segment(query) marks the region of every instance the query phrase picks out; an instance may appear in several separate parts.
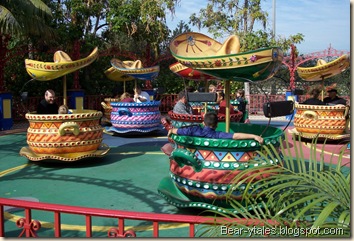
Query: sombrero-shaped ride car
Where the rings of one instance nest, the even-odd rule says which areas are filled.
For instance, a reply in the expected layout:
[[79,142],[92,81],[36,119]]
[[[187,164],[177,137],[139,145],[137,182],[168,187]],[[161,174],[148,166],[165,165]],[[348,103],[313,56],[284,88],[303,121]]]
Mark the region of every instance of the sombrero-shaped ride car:
[[[161,114],[159,110],[160,101],[150,101],[139,103],[131,102],[133,103],[119,102],[119,99],[105,99],[105,103],[106,107],[105,112],[110,113],[110,121],[112,126],[105,129],[108,133],[116,133],[120,134],[137,132],[138,133],[146,133],[162,129],[161,122]],[[146,80],[146,81],[155,79],[158,75],[159,71],[159,66],[156,66],[144,68],[141,60],[131,61],[130,60],[124,61],[117,59],[112,59],[111,64],[113,68],[124,76],[128,76],[134,79]],[[136,80],[135,84],[136,87]]]
[[[170,174],[159,183],[158,192],[170,203],[178,207],[208,209],[222,212],[223,208],[232,209],[227,200],[227,193],[231,193],[233,199],[242,201],[244,186],[234,190],[231,187],[231,179],[244,170],[252,170],[255,166],[265,165],[265,162],[258,153],[264,151],[263,147],[272,144],[275,148],[275,152],[279,152],[279,144],[284,134],[282,130],[278,128],[253,124],[231,123],[226,119],[224,123],[219,123],[217,130],[229,132],[243,132],[262,136],[264,140],[263,144],[251,139],[238,140],[206,138],[202,137],[171,135],[170,138],[173,143],[173,149],[170,153],[163,151],[169,156],[170,166]],[[222,44],[200,33],[191,32],[182,34],[173,39],[170,44],[172,55],[182,64],[225,81],[225,96],[230,95],[230,88],[229,81],[260,81],[270,78],[278,69],[282,62],[283,55],[281,50],[277,47],[266,48],[240,53],[239,41],[237,36],[231,36]],[[282,161],[278,159],[271,162],[276,163]],[[253,185],[250,183],[244,183],[244,185]],[[226,113],[226,118],[231,116]],[[227,100],[226,106],[230,105]]]
[[170,49],[172,54],[181,64],[209,75],[215,76],[217,78],[244,82],[245,81],[256,81],[265,80],[271,77],[276,72],[282,61],[283,54],[280,48],[274,47],[263,48],[240,53],[240,42],[238,36],[232,35],[222,44],[215,40],[201,33],[190,32],[179,35],[170,42]]
[[[102,143],[103,137],[103,129],[100,124],[99,121],[102,116],[102,112],[94,110],[78,110],[72,109],[70,114],[54,114],[48,115],[38,114],[35,112],[26,114],[26,118],[29,122],[29,127],[27,131],[27,141],[28,147],[21,148],[20,155],[24,156],[33,161],[39,161],[47,159],[54,159],[62,161],[76,161],[84,158],[93,157],[103,157],[110,149],[106,144]],[[68,54],[62,51],[55,52],[54,57],[54,62],[43,62],[27,59],[25,61],[26,70],[32,78],[42,81],[49,81],[64,76],[90,64],[98,57],[98,50],[96,47],[89,56],[80,60],[72,61]],[[65,87],[63,92],[66,93]]]
[[[311,139],[318,136],[321,139],[332,139],[334,140],[348,138],[350,135],[348,127],[350,122],[349,115],[349,106],[341,105],[308,105],[297,103],[295,103],[296,112],[294,120],[294,124],[295,128],[289,131],[302,137]],[[336,59],[327,63],[325,60],[321,59],[317,60],[316,66],[310,67],[298,67],[297,71],[300,77],[307,81],[322,81],[322,86],[325,79],[332,77],[341,73],[347,69],[350,65],[350,60],[348,55],[342,55]]]

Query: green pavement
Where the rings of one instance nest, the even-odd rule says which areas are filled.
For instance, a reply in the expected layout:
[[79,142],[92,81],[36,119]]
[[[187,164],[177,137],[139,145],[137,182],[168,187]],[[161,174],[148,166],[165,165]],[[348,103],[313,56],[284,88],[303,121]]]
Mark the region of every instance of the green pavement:
[[[50,161],[32,162],[19,155],[20,148],[26,145],[26,132],[8,135],[0,136],[1,149],[0,156],[0,196],[6,198],[19,198],[36,199],[40,202],[117,210],[137,211],[154,213],[191,214],[191,210],[180,210],[166,202],[157,192],[157,188],[161,179],[169,175],[169,159],[160,149],[167,141],[166,135],[157,136],[125,137],[104,135],[104,142],[112,148],[104,158],[94,158],[71,162]],[[62,218],[63,228],[63,237],[84,237],[84,217],[64,214]],[[41,221],[42,227],[38,233],[39,237],[53,237],[53,230],[49,229],[52,225],[54,214],[40,211],[33,211],[32,218]],[[23,211],[10,209],[6,214],[7,220],[5,224],[6,236],[17,237],[22,230],[16,227],[15,220],[24,215]],[[117,226],[117,220],[98,218],[93,218],[94,230],[99,231],[96,235],[107,238],[107,229]],[[152,224],[141,221],[126,221],[127,228],[136,227],[138,237],[151,237],[152,233],[148,231]],[[163,228],[160,232],[160,236],[177,237],[188,236],[188,230],[185,225],[179,226]]]

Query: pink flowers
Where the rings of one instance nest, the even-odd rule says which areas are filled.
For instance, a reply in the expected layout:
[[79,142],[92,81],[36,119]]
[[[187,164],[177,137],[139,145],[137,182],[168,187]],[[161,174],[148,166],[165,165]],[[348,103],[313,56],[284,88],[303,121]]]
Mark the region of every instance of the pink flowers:
[[257,60],[257,56],[256,55],[252,55],[250,58],[251,63],[252,62],[256,62]]
[[216,60],[215,62],[215,66],[220,67],[222,64],[220,60]]

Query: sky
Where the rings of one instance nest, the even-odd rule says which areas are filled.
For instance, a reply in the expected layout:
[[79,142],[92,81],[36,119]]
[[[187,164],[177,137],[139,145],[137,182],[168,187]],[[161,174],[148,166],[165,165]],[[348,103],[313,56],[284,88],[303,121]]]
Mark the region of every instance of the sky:
[[[275,7],[275,36],[287,37],[301,32],[304,36],[304,41],[300,44],[295,44],[300,54],[306,54],[325,50],[331,47],[338,50],[350,51],[350,0],[298,0],[294,1],[290,0],[276,0]],[[172,21],[170,14],[167,18],[167,24],[172,31],[181,20],[188,24],[190,14],[195,13],[198,15],[200,8],[205,8],[208,2],[207,0],[180,0],[180,4],[176,7],[174,19]],[[267,28],[273,29],[273,0],[262,0],[262,10],[268,12],[268,24]],[[212,38],[212,35],[208,33],[206,29],[198,30],[198,28],[190,25],[191,31],[200,32]],[[223,42],[222,38],[217,41]]]

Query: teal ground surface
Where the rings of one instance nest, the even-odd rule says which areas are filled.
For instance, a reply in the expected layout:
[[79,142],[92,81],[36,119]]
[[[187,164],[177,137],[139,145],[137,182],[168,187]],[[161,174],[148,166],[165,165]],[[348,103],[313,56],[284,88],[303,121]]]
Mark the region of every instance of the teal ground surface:
[[[74,162],[47,161],[33,162],[19,155],[20,147],[27,146],[25,132],[11,135],[0,136],[1,149],[0,156],[0,196],[6,198],[35,198],[40,202],[118,210],[136,211],[156,213],[187,214],[198,214],[189,210],[180,210],[166,202],[157,192],[157,188],[161,180],[169,174],[169,159],[160,149],[167,141],[166,135],[131,137],[124,137],[104,135],[104,143],[108,144],[111,149],[105,157],[86,159]],[[62,216],[63,230],[62,237],[84,237],[84,231],[85,217],[65,214]],[[53,213],[34,211],[31,218],[41,221],[42,227],[38,233],[39,237],[53,237],[53,230],[48,229],[53,221]],[[15,223],[16,217],[24,215],[22,210],[14,210],[6,213],[7,218],[15,217],[5,222],[6,237],[17,237],[22,230],[16,227]],[[105,218],[93,218],[94,230],[99,231],[93,234],[107,238],[107,229],[117,226],[117,220]],[[128,221],[124,224],[128,227],[140,227],[141,231],[137,231],[138,237],[151,237],[153,232],[147,231],[153,224],[142,221]],[[172,227],[160,230],[160,236],[175,237],[188,237],[188,228],[176,228]]]
[[[105,134],[103,142],[111,148],[106,157],[98,158],[84,159],[74,162],[47,161],[33,162],[19,155],[20,149],[27,145],[25,132],[0,136],[0,197],[9,198],[19,198],[34,199],[40,202],[98,208],[155,213],[185,214],[196,215],[200,214],[200,210],[178,209],[170,204],[158,194],[157,189],[162,179],[169,175],[169,158],[159,149],[168,142],[166,136],[166,130],[149,135],[121,136],[113,136]],[[62,222],[62,237],[85,237],[85,216],[64,214],[61,216]],[[24,215],[23,210],[13,209],[5,209],[5,225],[6,237],[18,237],[23,229],[17,227],[15,222]],[[42,227],[38,232],[38,237],[54,237],[52,226],[54,218],[53,213],[40,211],[32,211],[32,219],[40,220]],[[107,237],[108,229],[117,226],[117,220],[108,218],[94,218],[92,219],[93,229],[93,237]],[[133,227],[138,237],[152,237],[151,222],[126,220],[126,230]],[[160,237],[188,237],[188,228],[184,225],[172,225],[161,228],[159,233]],[[343,145],[326,145],[326,153],[323,159],[328,160],[341,149]],[[302,143],[305,157],[310,156],[310,150],[307,143]],[[344,155],[348,166],[346,171],[350,172],[350,153]],[[197,226],[196,237],[201,226]],[[294,144],[289,145],[293,152]],[[316,152],[316,156],[321,156],[320,152]]]

